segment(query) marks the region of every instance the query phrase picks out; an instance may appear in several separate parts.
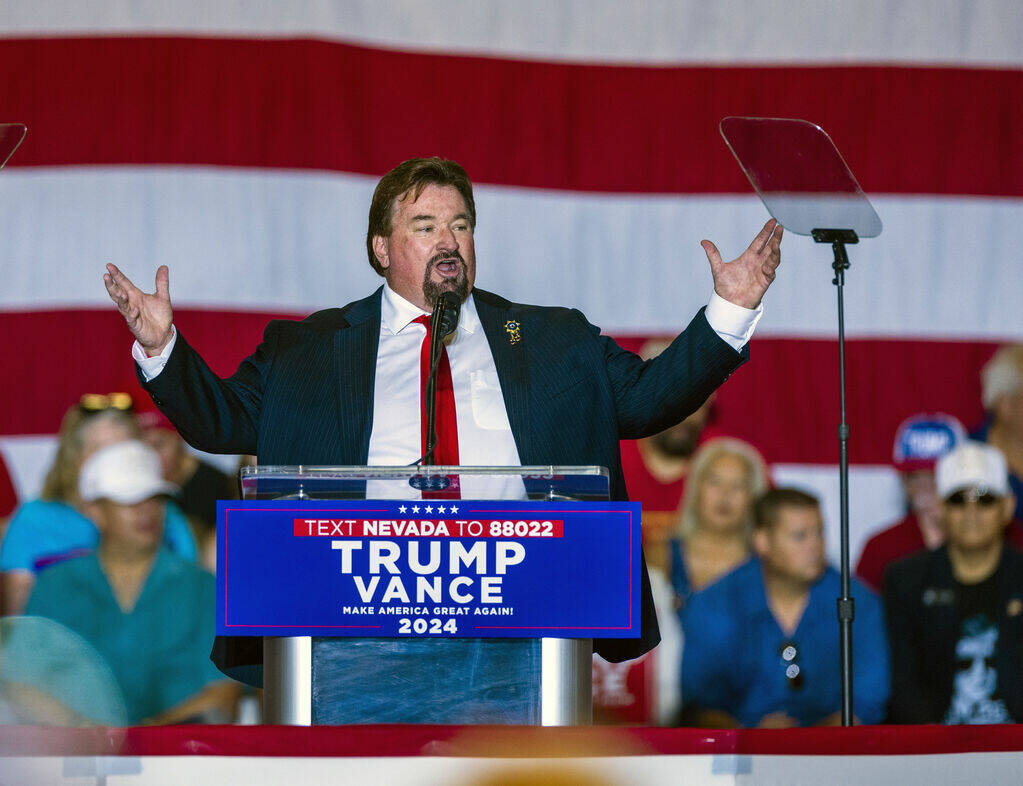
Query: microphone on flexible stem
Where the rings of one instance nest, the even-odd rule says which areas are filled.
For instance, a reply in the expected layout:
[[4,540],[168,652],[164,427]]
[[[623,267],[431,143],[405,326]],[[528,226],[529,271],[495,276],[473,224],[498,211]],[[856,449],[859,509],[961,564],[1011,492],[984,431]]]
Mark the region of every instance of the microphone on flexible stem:
[[425,466],[435,465],[434,455],[438,441],[435,425],[437,386],[436,378],[441,354],[441,342],[454,331],[458,323],[461,302],[457,295],[447,290],[438,297],[431,318],[431,339],[429,361],[429,373],[426,386],[426,430],[427,438],[426,451],[419,463]]

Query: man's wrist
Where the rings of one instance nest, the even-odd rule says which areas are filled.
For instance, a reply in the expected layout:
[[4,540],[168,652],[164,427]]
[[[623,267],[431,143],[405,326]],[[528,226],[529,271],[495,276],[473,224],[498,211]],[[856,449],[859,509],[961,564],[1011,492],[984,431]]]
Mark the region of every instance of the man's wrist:
[[759,304],[756,309],[749,309],[722,298],[716,291],[713,292],[706,308],[705,315],[708,323],[717,334],[736,351],[741,351],[743,346],[750,340],[756,326],[763,314],[763,303]]
[[132,347],[132,355],[141,370],[145,381],[150,381],[161,373],[167,362],[176,342],[176,329],[172,324],[170,338],[156,355],[148,355],[146,349],[136,340]]
[[143,344],[139,342],[140,346],[147,357],[152,358],[161,355],[164,350],[174,337],[175,333],[172,325],[159,344],[151,346]]

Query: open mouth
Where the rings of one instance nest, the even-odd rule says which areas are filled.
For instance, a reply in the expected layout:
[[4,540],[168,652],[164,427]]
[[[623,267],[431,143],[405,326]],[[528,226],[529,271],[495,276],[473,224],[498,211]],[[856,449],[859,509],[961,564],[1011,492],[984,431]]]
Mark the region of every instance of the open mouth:
[[461,270],[461,265],[460,260],[452,259],[438,262],[435,266],[435,270],[444,278],[452,278],[458,276]]

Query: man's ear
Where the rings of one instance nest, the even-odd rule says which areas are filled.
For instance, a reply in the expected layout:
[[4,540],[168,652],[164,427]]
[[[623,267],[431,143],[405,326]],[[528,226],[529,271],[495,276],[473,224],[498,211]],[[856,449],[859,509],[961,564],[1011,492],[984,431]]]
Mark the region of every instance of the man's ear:
[[376,260],[381,268],[385,269],[389,268],[388,238],[376,234],[373,238],[373,249]]
[[769,546],[768,539],[768,533],[764,527],[754,528],[752,535],[752,545],[754,553],[761,559],[767,551]]

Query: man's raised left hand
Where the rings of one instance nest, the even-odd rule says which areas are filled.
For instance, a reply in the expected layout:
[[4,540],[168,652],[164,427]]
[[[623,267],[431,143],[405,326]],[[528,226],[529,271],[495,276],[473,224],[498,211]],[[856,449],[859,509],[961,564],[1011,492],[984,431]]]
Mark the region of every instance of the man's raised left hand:
[[766,224],[747,249],[736,259],[730,262],[724,262],[716,246],[709,240],[701,241],[711,267],[715,291],[719,296],[732,303],[750,309],[756,309],[764,294],[775,278],[780,261],[780,245],[784,228],[772,218]]

